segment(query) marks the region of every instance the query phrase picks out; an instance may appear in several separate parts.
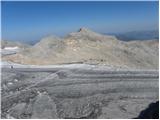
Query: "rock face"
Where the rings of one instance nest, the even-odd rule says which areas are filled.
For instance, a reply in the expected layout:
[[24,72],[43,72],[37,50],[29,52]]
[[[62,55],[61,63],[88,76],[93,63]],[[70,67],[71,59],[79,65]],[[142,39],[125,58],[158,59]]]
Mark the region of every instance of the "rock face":
[[124,67],[142,69],[158,69],[158,41],[153,40],[145,41],[136,41],[126,42],[116,39],[116,37],[107,35],[102,35],[98,33],[92,31],[85,28],[81,28],[78,32],[71,33],[66,37],[62,39],[54,36],[50,36],[41,40],[41,41],[32,47],[22,51],[20,53],[13,55],[3,57],[2,59],[22,64],[48,65],[53,64],[57,64],[70,63],[79,62],[93,64],[100,64],[111,65],[117,67]]
[[30,118],[34,119],[39,118],[44,119],[48,119],[57,118],[56,107],[56,105],[53,101],[49,96],[44,94],[45,93],[39,93],[39,94],[36,99],[35,103],[33,105],[33,110],[32,117]]
[[159,119],[159,101],[158,101],[154,103],[150,103],[148,107],[149,108],[144,109],[146,110],[141,111],[141,112],[137,118],[138,119]]
[[[67,69],[65,68],[57,69],[39,69],[33,68],[21,69],[2,69],[2,78],[1,82],[2,86],[1,95],[1,114],[2,118],[14,118],[25,119],[34,118],[38,119],[61,118],[71,119],[75,118],[77,119],[84,118],[94,119],[92,118],[107,119],[117,119],[136,118],[142,110],[146,109],[150,103],[157,101],[159,98],[159,85],[158,87],[159,76],[158,71],[113,71],[106,69],[102,69],[98,70],[94,69],[84,69],[88,67],[82,68]],[[146,110],[149,112],[145,112],[145,118],[151,118],[153,110]],[[147,114],[150,113],[151,115]]]

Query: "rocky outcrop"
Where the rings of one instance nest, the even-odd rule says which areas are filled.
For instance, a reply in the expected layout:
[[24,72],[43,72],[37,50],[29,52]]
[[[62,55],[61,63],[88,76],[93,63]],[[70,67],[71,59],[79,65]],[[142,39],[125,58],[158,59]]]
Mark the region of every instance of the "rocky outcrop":
[[148,107],[147,108],[140,112],[139,117],[138,115],[137,119],[159,119],[159,101],[158,101],[154,103],[150,103]]

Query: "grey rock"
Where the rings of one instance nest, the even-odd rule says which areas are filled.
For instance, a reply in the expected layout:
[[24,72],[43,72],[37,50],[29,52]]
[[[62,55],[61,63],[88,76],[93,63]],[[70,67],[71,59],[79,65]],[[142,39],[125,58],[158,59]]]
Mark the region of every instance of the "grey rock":
[[20,119],[23,114],[25,110],[26,103],[19,103],[14,106],[9,110],[10,116],[11,116],[18,119],[19,117]]
[[51,98],[47,95],[43,93],[40,93],[37,97],[35,103],[33,105],[33,112],[31,118],[33,119],[37,118],[35,119],[51,119],[55,118],[53,119],[57,118],[56,107],[56,105]]

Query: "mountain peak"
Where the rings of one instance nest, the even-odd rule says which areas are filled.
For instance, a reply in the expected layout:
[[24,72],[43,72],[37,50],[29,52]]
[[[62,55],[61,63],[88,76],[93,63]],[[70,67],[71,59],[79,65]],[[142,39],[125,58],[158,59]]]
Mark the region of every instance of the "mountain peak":
[[79,29],[78,34],[91,36],[96,35],[101,35],[87,28],[83,27]]
[[76,32],[72,32],[66,37],[77,37],[75,38],[79,37],[83,37],[87,35],[88,36],[92,36],[98,34],[94,32],[93,31],[88,29],[89,28],[82,27]]
[[87,28],[84,27],[80,28],[78,32],[86,32],[91,31]]
[[114,36],[106,35],[101,34],[96,32],[84,27],[80,28],[77,32],[73,32],[69,34],[66,38],[72,39],[70,38],[75,39],[82,39],[80,40],[85,39],[87,39],[85,38],[89,39],[93,41],[102,40],[107,40],[105,39],[110,40],[117,40]]

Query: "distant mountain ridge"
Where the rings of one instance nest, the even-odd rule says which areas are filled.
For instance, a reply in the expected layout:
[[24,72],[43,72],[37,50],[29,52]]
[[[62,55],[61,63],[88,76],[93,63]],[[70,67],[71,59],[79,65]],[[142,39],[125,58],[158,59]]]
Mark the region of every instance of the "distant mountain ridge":
[[140,40],[149,40],[154,39],[158,40],[159,38],[159,30],[149,30],[147,31],[134,31],[123,33],[111,33],[111,35],[113,35],[117,37],[117,39],[124,41]]
[[17,42],[14,41],[2,40],[0,41],[1,43],[1,47],[2,49],[6,47],[13,47],[26,48],[30,47],[30,45],[25,43],[19,42],[15,41]]

